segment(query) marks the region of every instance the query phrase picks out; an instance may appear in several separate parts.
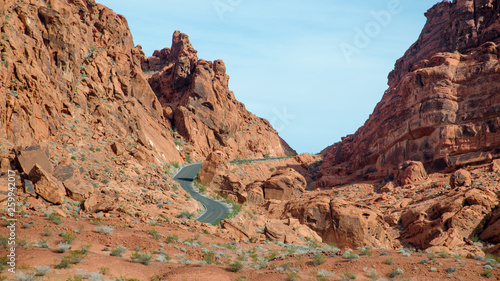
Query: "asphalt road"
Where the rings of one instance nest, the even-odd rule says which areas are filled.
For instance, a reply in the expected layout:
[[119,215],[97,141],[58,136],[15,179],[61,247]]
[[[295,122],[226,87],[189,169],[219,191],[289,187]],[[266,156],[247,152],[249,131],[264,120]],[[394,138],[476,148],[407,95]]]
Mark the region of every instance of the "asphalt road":
[[174,180],[180,183],[181,187],[187,192],[196,200],[203,204],[206,210],[204,214],[195,220],[206,223],[213,224],[218,220],[223,220],[225,215],[229,213],[229,209],[227,205],[219,201],[204,196],[199,193],[193,189],[193,182],[201,168],[201,164],[192,164],[182,168],[175,176]]
[[[193,189],[193,182],[201,168],[202,164],[198,163],[199,164],[192,164],[184,167],[174,176],[174,180],[180,183],[181,187],[187,192],[196,200],[198,201],[206,208],[206,212],[195,220],[206,223],[213,224],[218,220],[220,221],[224,219],[224,216],[230,212],[228,205],[224,203],[208,197],[206,197]],[[235,164],[244,163],[263,162],[267,161],[287,159],[286,156],[282,158],[274,158],[260,159],[246,160],[232,161],[231,163]]]

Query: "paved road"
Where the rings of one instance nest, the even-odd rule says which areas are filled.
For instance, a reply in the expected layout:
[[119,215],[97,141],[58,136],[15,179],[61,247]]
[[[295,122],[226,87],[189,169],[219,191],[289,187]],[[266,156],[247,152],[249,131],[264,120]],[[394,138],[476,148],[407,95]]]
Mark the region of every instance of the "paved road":
[[223,220],[225,215],[230,212],[227,205],[219,201],[204,196],[194,190],[192,184],[198,173],[201,169],[201,164],[193,164],[187,166],[183,168],[175,175],[174,180],[180,183],[181,187],[186,191],[196,200],[203,204],[206,210],[204,214],[195,220],[206,223],[213,224],[218,220]]
[[[224,216],[230,212],[228,205],[216,200],[204,196],[199,193],[193,189],[193,182],[201,168],[201,163],[196,164],[192,164],[184,167],[174,176],[174,180],[180,183],[181,187],[187,192],[196,200],[200,202],[206,208],[206,212],[195,220],[206,223],[213,224],[218,220],[220,221],[224,219]],[[263,162],[267,161],[287,159],[287,157],[280,158],[274,158],[260,159],[246,160],[230,161],[234,164],[244,163]]]

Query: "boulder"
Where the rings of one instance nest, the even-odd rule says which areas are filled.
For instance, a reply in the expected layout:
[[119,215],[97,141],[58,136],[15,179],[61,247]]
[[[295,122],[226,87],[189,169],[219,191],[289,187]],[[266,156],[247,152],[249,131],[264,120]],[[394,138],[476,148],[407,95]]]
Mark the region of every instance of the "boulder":
[[500,172],[500,159],[496,159],[492,161],[491,166],[491,171],[496,172]]
[[346,248],[352,248],[368,246],[378,248],[382,247],[393,248],[394,239],[389,232],[389,226],[384,221],[382,214],[371,208],[355,204],[338,199],[332,199],[328,196],[320,195],[305,201],[303,200],[294,200],[287,203],[282,217],[294,217],[314,231],[326,242],[335,242],[339,247]]
[[205,160],[201,166],[200,172],[198,175],[198,179],[203,183],[207,184],[211,184],[216,176],[221,175],[225,175],[229,168],[229,159],[224,151],[219,149],[216,149],[210,153]]
[[36,163],[29,173],[29,179],[33,182],[35,191],[39,196],[52,203],[57,204],[62,204],[66,195],[66,190],[61,182],[60,182],[53,176],[46,171],[39,165]]
[[208,156],[203,163],[200,171],[198,175],[198,179],[203,183],[210,185],[214,183],[214,179],[216,181],[218,177],[226,175],[229,168],[229,160],[227,155],[224,151],[219,149],[214,149]]
[[317,241],[321,243],[322,239],[318,234],[305,225],[299,224],[290,225],[288,220],[268,220],[265,225],[264,233],[267,239],[271,241],[275,241],[290,244],[302,245],[306,244],[305,239],[306,238]]
[[470,187],[472,183],[471,176],[470,172],[464,169],[460,169],[451,175],[450,180],[450,186],[453,188],[466,187]]
[[288,200],[296,198],[300,198],[305,190],[307,183],[303,176],[295,170],[291,168],[284,168],[286,169],[281,169],[274,173],[269,179],[264,182],[263,186],[264,192],[264,196],[266,200]]
[[315,158],[308,153],[304,153],[299,155],[294,156],[294,160],[301,165],[301,166],[306,168],[311,164],[315,162]]
[[406,244],[411,245],[420,249],[426,249],[433,246],[458,247],[465,245],[465,240],[475,233],[479,229],[483,229],[486,223],[486,219],[492,211],[499,203],[497,196],[492,192],[486,189],[478,188],[467,190],[457,190],[445,197],[440,197],[418,203],[410,206],[403,210],[400,218],[401,226],[405,229],[401,233],[401,241]]
[[393,191],[394,191],[395,187],[394,183],[392,181],[387,183],[380,189],[381,194],[382,193],[389,193]]
[[256,181],[246,186],[247,194],[247,203],[250,204],[257,204],[257,205],[265,203],[263,187],[263,182],[261,181]]
[[112,143],[111,146],[112,151],[118,156],[122,155],[125,151],[125,149],[122,143],[116,141]]
[[488,223],[485,227],[484,231],[481,232],[480,236],[481,240],[490,242],[496,244],[500,244],[500,208],[498,208],[492,215],[488,222]]
[[16,152],[16,159],[19,164],[22,171],[27,174],[31,171],[37,163],[40,167],[42,169],[51,175],[53,173],[53,169],[52,165],[49,160],[48,155],[48,149],[43,149],[39,146],[32,146],[27,148],[18,150]]
[[393,239],[389,233],[389,226],[386,224],[382,215],[379,211],[363,206],[356,205],[339,199],[333,199],[330,203],[330,207],[332,219],[332,239],[340,247],[354,248],[368,246],[378,248],[382,247],[393,248]]
[[83,201],[88,198],[93,191],[93,187],[90,183],[86,181],[81,178],[80,170],[72,165],[67,165],[63,164],[57,166],[54,172],[55,177],[62,182],[67,191],[69,197],[76,201]]
[[83,206],[85,211],[96,213],[103,212],[105,213],[110,212],[116,209],[117,207],[116,203],[114,201],[111,197],[103,195],[91,194],[84,202]]
[[398,178],[399,183],[404,186],[405,185],[413,183],[419,181],[427,179],[428,176],[426,171],[422,163],[418,161],[406,161],[401,165],[399,173]]

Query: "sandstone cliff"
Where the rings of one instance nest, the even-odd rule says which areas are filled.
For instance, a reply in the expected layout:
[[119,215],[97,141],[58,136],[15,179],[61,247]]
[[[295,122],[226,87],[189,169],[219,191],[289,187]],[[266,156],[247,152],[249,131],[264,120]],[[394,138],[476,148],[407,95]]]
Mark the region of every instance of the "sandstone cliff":
[[49,141],[64,144],[86,145],[90,142],[108,142],[129,138],[153,153],[159,162],[183,160],[164,124],[161,105],[143,75],[140,65],[141,50],[135,47],[125,18],[102,5],[86,0],[58,1],[7,1],[2,2],[0,12],[4,19],[1,31],[0,51],[1,55],[0,87],[4,93],[0,98],[0,134],[19,147]]
[[475,1],[459,0],[452,3],[445,1],[437,4],[426,13],[428,20],[419,38],[396,64],[394,70],[389,75],[389,88],[364,125],[358,131],[323,151],[324,161],[317,185],[326,187],[350,181],[356,178],[373,179],[396,176],[400,164],[407,160],[421,161],[429,172],[453,170],[460,166],[487,161],[500,156],[500,97],[498,93],[500,89],[500,67],[498,59],[500,54],[500,34],[499,1],[493,0]]
[[233,92],[229,90],[228,85],[229,77],[226,73],[226,68],[222,59],[212,62],[197,58],[197,52],[191,44],[187,35],[176,31],[173,36],[172,47],[155,52],[152,57],[144,58],[142,62],[142,69],[150,75],[149,82],[163,106],[163,113],[172,126],[187,144],[186,148],[195,159],[203,160],[215,147],[224,147],[230,159],[237,157],[248,158],[261,158],[265,156],[281,156],[295,153],[278,135],[267,120],[255,116],[246,110],[244,105],[236,100]]

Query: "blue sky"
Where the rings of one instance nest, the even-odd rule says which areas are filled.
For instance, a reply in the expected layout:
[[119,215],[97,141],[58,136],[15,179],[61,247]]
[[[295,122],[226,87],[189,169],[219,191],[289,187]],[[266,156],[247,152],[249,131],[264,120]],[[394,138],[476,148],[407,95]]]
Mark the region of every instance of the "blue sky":
[[191,43],[198,52],[198,57],[207,60],[223,59],[230,77],[230,88],[252,113],[269,120],[287,142],[300,153],[304,152],[315,153],[338,141],[345,135],[354,133],[367,119],[387,88],[387,75],[393,69],[395,61],[416,41],[426,21],[424,13],[440,0],[364,0],[354,1],[320,0],[303,1],[293,0],[185,0],[181,1],[163,0],[96,0],[127,18],[135,43],[141,45],[148,56],[155,50],[170,47],[173,31],[178,30],[189,35]]

